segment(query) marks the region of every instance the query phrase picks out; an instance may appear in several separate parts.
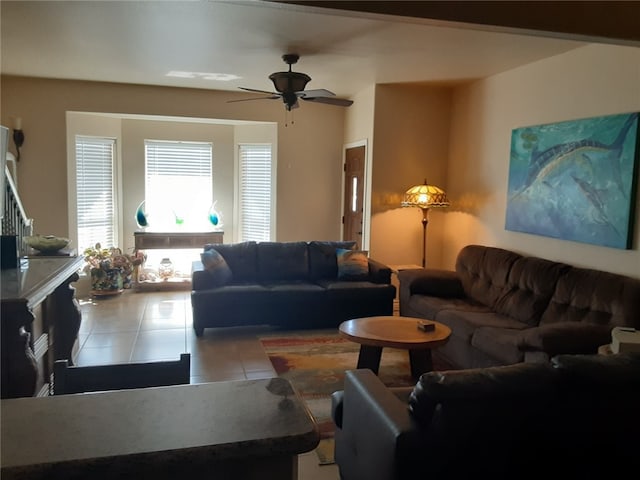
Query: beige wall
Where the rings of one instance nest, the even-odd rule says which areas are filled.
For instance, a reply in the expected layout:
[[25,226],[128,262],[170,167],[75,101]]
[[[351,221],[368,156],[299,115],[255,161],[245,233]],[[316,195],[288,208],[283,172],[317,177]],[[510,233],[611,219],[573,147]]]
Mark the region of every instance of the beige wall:
[[282,102],[268,100],[252,102],[226,103],[231,99],[248,97],[243,93],[90,82],[85,82],[2,76],[0,121],[4,125],[12,126],[12,117],[21,117],[26,139],[18,169],[19,191],[27,213],[35,219],[35,233],[69,235],[67,188],[66,112],[103,112],[121,114],[163,115],[201,118],[274,122],[278,124],[277,220],[276,239],[281,241],[315,239],[337,239],[340,234],[340,211],[342,172],[341,165],[345,109],[308,102],[287,117]]
[[[374,117],[375,107],[375,85],[371,86],[356,94],[353,98],[354,103],[347,111],[345,121],[345,133],[344,138],[345,148],[365,145],[366,156],[365,175],[364,182],[365,188],[363,201],[364,209],[363,215],[362,242],[362,248],[366,250],[370,250],[371,216],[371,185]],[[344,176],[343,178],[343,190],[344,188]]]
[[[409,188],[425,181],[438,186],[447,191],[447,167],[451,105],[451,89],[444,87],[389,85],[378,85],[376,89],[372,184],[371,252],[373,257],[389,264],[421,264],[423,235],[422,212],[417,208],[402,208],[403,193]],[[427,233],[426,257],[428,266],[439,268],[441,264],[445,212],[431,208]]]
[[448,193],[455,205],[447,212],[444,228],[445,235],[442,265],[452,269],[458,251],[466,244],[474,243],[492,245],[567,263],[640,277],[640,220],[640,195],[636,200],[633,250],[622,250],[508,231],[504,230],[511,130],[515,128],[552,122],[627,112],[640,111],[640,48],[592,45],[512,70],[455,90],[447,183]]
[[[133,233],[137,228],[134,212],[145,197],[145,165],[144,140],[174,140],[209,142],[213,143],[213,193],[217,211],[222,213],[225,224],[225,241],[232,241],[233,213],[232,209],[234,190],[233,186],[234,172],[234,126],[200,123],[188,123],[161,121],[131,120],[123,119],[122,164],[124,201],[122,217],[124,221],[123,242],[124,249],[133,247]],[[152,229],[154,224],[153,212],[151,211],[149,221]],[[175,195],[175,192],[167,192],[168,196]],[[227,227],[230,231],[227,236]],[[164,212],[168,215],[172,212]],[[156,222],[162,221],[156,218]]]

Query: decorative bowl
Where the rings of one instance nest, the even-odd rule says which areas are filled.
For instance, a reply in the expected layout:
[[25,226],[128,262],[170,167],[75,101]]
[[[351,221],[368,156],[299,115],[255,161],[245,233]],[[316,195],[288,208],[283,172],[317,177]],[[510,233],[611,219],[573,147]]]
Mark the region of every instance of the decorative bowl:
[[68,238],[53,236],[55,235],[34,235],[25,237],[25,241],[28,246],[42,253],[54,253],[66,247],[71,242]]

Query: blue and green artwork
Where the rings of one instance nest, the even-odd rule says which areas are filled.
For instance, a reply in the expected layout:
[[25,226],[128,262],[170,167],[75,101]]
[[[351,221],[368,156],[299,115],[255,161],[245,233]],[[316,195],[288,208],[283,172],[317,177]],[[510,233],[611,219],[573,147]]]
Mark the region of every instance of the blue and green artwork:
[[638,165],[638,113],[627,113],[520,128],[512,130],[506,221],[506,230],[535,234],[567,240],[624,249],[631,249]]

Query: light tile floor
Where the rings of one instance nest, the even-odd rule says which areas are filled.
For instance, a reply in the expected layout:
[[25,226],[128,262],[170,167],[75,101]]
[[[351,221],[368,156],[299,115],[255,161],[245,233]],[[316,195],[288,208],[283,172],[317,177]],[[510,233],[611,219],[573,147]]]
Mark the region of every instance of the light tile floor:
[[[79,350],[75,361],[79,365],[91,365],[153,360],[177,359],[182,352],[191,353],[191,383],[276,377],[272,366],[258,339],[258,335],[272,330],[268,326],[216,329],[206,329],[203,337],[197,339],[192,328],[192,317],[189,291],[155,292],[138,293],[127,289],[122,295],[102,298],[78,298],[82,314],[82,322],[79,334]],[[309,452],[299,456],[299,480],[333,480],[340,479],[336,465],[318,465],[315,452]]]

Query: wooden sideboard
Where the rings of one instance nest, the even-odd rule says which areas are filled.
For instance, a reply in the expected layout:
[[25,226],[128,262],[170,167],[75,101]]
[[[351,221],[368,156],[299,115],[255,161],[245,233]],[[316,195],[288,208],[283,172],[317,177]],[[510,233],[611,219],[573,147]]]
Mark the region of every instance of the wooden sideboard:
[[48,395],[50,391],[52,368],[56,359],[67,359],[73,364],[73,354],[82,317],[75,296],[75,289],[71,284],[79,279],[78,272],[84,264],[83,257],[59,256],[21,259],[18,268],[2,270],[1,277],[1,397],[8,398]]
[[134,232],[135,248],[140,250],[149,249],[178,249],[201,248],[208,243],[223,243],[223,238],[224,232],[220,231],[206,232]]

